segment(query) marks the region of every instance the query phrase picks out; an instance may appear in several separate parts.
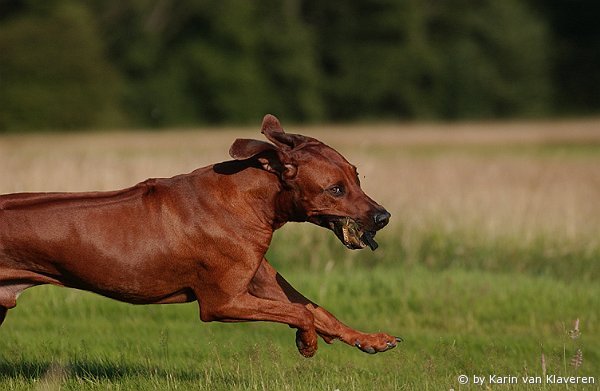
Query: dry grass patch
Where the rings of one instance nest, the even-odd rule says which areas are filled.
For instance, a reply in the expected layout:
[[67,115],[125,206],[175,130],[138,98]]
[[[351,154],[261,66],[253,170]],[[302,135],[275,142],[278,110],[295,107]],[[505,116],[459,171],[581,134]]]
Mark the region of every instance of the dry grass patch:
[[[593,238],[600,233],[600,176],[600,121],[587,120],[578,122],[562,122],[429,125],[364,125],[321,127],[290,127],[289,131],[310,134],[335,147],[359,167],[365,190],[393,212],[393,223],[416,228],[429,225],[433,221],[450,230],[457,227],[472,226],[490,235],[511,232],[527,235],[540,230],[570,238],[582,237]],[[111,132],[106,133],[18,135],[0,136],[0,193],[28,191],[67,191],[108,190],[130,186],[149,177],[173,176],[214,162],[228,160],[228,147],[236,137],[262,138],[257,129],[226,129]],[[535,153],[549,144],[586,147],[584,155],[552,149],[546,154]],[[420,153],[424,145],[430,148],[426,154]],[[515,154],[515,148],[524,148],[529,148]]]

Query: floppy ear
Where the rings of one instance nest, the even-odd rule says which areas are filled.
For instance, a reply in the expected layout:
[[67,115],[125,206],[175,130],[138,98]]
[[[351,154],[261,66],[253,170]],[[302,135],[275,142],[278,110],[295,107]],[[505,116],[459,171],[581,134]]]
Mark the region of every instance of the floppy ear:
[[289,162],[285,154],[280,151],[277,147],[271,144],[261,141],[249,139],[236,139],[230,148],[229,152],[230,156],[237,160],[244,160],[256,157],[256,158],[265,170],[276,174],[288,179],[294,177],[297,171],[296,166]]
[[278,146],[281,150],[287,150],[292,149],[309,140],[304,136],[296,134],[291,134],[285,133],[278,119],[274,116],[268,113],[263,119],[261,131],[267,138],[269,140]]
[[276,147],[273,145],[262,141],[250,139],[236,139],[230,148],[229,153],[231,157],[237,160],[243,160],[248,159],[261,153],[268,151],[275,151]]

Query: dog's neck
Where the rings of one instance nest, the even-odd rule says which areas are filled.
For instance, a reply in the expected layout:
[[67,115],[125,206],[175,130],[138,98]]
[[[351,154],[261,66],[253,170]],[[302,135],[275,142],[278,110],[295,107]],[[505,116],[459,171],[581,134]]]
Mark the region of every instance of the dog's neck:
[[300,205],[296,195],[297,195],[296,189],[281,185],[281,189],[278,193],[275,199],[275,204],[274,211],[275,209],[274,229],[280,228],[282,226],[287,222],[303,222],[307,221],[306,213]]
[[224,175],[236,183],[235,187],[242,190],[245,194],[254,196],[246,199],[254,205],[249,205],[251,209],[256,211],[260,219],[274,230],[278,229],[287,222],[302,222],[307,220],[306,212],[301,207],[297,198],[298,190],[293,183],[286,183],[276,174],[265,171],[255,160],[231,161],[216,164],[210,169],[218,175]]

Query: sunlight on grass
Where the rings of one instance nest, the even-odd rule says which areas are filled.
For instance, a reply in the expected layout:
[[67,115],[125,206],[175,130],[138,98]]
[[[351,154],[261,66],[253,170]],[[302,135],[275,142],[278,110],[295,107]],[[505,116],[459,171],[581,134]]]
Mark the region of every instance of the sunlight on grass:
[[[312,135],[336,147],[358,167],[365,191],[392,212],[391,225],[376,236],[381,247],[376,251],[347,251],[330,232],[307,224],[289,224],[276,233],[267,257],[293,285],[351,326],[366,331],[383,331],[402,335],[406,341],[393,351],[371,356],[338,342],[330,346],[321,341],[317,355],[308,361],[296,353],[294,331],[283,325],[263,323],[240,324],[200,323],[197,304],[142,306],[125,305],[90,293],[45,286],[25,291],[0,330],[0,388],[9,390],[52,389],[130,390],[151,389],[247,390],[458,389],[457,375],[526,375],[597,376],[600,358],[600,194],[600,123],[592,120],[568,123],[534,123],[396,126],[391,125],[288,129]],[[228,147],[236,137],[262,138],[257,129],[230,129],[219,131],[177,130],[153,133],[129,132],[53,135],[0,136],[0,192],[106,190],[125,187],[150,177],[176,175],[213,162],[227,160]],[[527,389],[555,389],[537,384]],[[579,336],[572,339],[575,319]]]

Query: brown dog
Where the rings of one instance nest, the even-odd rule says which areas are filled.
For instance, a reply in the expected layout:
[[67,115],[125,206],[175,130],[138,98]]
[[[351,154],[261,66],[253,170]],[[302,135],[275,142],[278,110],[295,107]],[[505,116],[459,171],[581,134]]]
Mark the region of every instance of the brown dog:
[[300,353],[309,358],[316,352],[318,334],[329,344],[337,338],[370,354],[394,348],[400,339],[384,333],[367,334],[349,328],[324,309],[302,296],[276,272],[264,257],[275,229],[290,221],[308,221],[332,230],[347,248],[376,247],[374,233],[387,224],[390,214],[361,191],[355,167],[350,164],[336,151],[313,138],[285,133],[275,116],[268,115],[263,119],[262,132],[273,144],[255,140],[237,139],[229,152],[235,160],[217,164],[167,179],[150,179],[128,189],[110,192],[70,193],[19,193],[0,196],[0,325],[22,290],[36,285],[51,284],[87,290],[122,301],[137,304],[199,302],[201,319],[207,322],[270,321],[284,323],[297,329],[296,342]]

